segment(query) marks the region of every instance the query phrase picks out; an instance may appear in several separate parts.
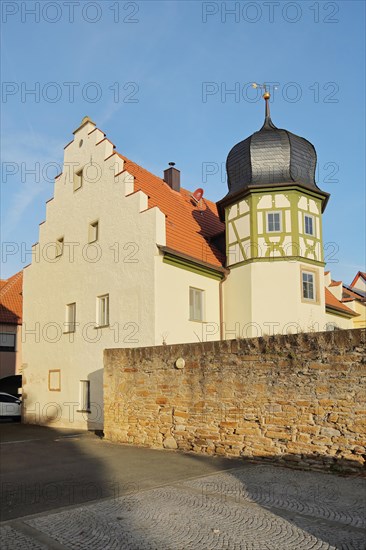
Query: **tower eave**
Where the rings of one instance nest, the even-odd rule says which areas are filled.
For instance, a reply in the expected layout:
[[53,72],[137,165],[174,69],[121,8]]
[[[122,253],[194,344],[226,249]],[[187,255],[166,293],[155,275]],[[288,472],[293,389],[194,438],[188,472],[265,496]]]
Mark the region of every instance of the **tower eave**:
[[217,203],[218,210],[221,221],[225,221],[225,208],[239,201],[252,193],[262,193],[266,191],[277,191],[295,189],[307,194],[316,196],[322,200],[322,214],[327,206],[330,194],[319,189],[315,189],[312,187],[307,187],[300,183],[292,181],[287,183],[276,183],[276,182],[265,185],[248,185],[234,193],[229,193],[219,201]]

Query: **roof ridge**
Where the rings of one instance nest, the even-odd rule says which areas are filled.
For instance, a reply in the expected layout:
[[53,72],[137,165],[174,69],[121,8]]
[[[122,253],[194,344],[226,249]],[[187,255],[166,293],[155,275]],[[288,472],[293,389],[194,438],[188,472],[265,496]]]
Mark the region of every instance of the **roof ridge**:
[[8,279],[7,278],[7,282],[0,290],[0,297],[4,296],[16,283],[22,275],[23,271],[22,270],[12,276]]
[[[166,188],[173,193],[178,193],[178,194],[184,201],[185,203],[185,197],[183,196],[182,195],[180,191],[187,192],[185,193],[190,194],[191,192],[190,190],[186,188],[181,186],[179,192],[175,191],[166,183],[164,179],[142,166],[133,160],[120,153],[117,151],[115,151],[116,154],[126,161],[132,163],[142,170],[144,171],[151,176],[157,179],[163,184],[168,187]],[[204,197],[204,200],[209,203],[214,205],[217,204],[213,201]]]
[[[117,151],[115,152],[125,162],[124,171],[129,172],[134,178],[134,191],[142,191],[148,198],[148,210],[157,206],[166,218],[166,243],[168,247],[196,258],[200,261],[204,260],[215,265],[224,265],[225,253],[211,241],[213,234],[217,234],[221,228],[225,228],[220,220],[217,210],[217,204],[204,197],[202,210],[191,199],[191,191],[182,187],[179,192],[175,191],[161,178]],[[206,214],[202,219],[199,212]]]

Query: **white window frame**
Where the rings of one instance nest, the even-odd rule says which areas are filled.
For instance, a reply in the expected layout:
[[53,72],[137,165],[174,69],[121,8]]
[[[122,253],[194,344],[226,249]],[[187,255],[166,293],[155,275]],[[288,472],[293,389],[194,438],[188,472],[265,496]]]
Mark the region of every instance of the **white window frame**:
[[88,235],[88,243],[90,244],[99,240],[99,220],[95,220],[89,224]]
[[90,381],[88,380],[80,380],[79,383],[79,411],[77,412],[90,412]]
[[[266,216],[267,228],[267,232],[272,233],[278,233],[282,231],[282,216],[280,211],[268,211]],[[270,225],[269,216],[272,215],[278,215],[279,219],[279,229],[270,229]],[[275,225],[275,223],[273,220],[273,225]]]
[[203,289],[199,289],[195,287],[189,287],[189,320],[197,322],[204,322],[205,300],[205,292]]
[[76,302],[74,302],[66,305],[65,318],[65,333],[72,333],[76,331]]
[[61,257],[63,255],[64,247],[64,236],[60,237],[56,240],[56,255],[55,253],[56,258],[59,257]]
[[83,168],[80,169],[75,171],[73,177],[73,190],[74,192],[80,189],[83,185]]
[[[314,272],[305,270],[302,270],[301,272],[302,292],[302,296],[303,300],[312,302],[316,302],[317,298],[316,289],[316,276]],[[307,287],[309,291],[309,288],[313,289],[312,290],[312,295],[311,297],[307,296],[305,296],[306,291],[304,285],[308,285],[312,285],[311,287]],[[309,275],[312,279],[311,281],[307,280],[303,280],[309,277]]]
[[[97,299],[97,327],[102,327],[109,326],[109,294],[103,294],[105,295],[98,296]],[[105,307],[105,304],[107,304],[107,307]]]
[[[304,234],[311,236],[315,236],[315,219],[312,215],[305,213],[303,222],[304,224]],[[306,230],[307,221],[307,217],[310,221],[311,219],[311,225],[312,231],[311,233]]]

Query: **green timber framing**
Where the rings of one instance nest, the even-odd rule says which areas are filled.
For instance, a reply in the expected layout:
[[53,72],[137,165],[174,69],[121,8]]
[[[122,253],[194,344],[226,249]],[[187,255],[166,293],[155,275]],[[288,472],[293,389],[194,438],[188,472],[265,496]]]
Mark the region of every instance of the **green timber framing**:
[[[304,197],[308,200],[312,198],[316,203],[320,213],[321,207],[321,201],[325,201],[322,193],[316,193],[298,186],[283,186],[275,189],[271,188],[250,189],[247,193],[234,203],[225,207],[225,222],[227,230],[226,255],[230,257],[230,246],[237,244],[244,260],[232,263],[230,267],[238,266],[256,261],[290,260],[295,261],[299,260],[316,265],[324,266],[322,240],[322,220],[321,215],[302,208],[298,206],[300,199]],[[284,225],[285,212],[290,212],[291,231],[276,232],[271,236],[280,237],[280,241],[275,243],[270,240],[270,236],[264,230],[266,222],[265,213],[273,210],[281,213],[282,228]],[[298,213],[308,214],[319,221],[319,234],[310,238],[303,230],[300,235]],[[235,221],[249,215],[250,234],[241,239],[235,226]],[[277,194],[283,194],[289,202],[289,206],[275,207],[274,202]],[[272,208],[258,208],[257,205],[263,196],[269,196],[272,201]],[[287,255],[282,246],[285,238],[291,236],[292,255]],[[264,239],[266,244],[265,256],[259,257],[258,243],[259,239]],[[300,237],[306,245],[305,257],[296,254],[300,249]],[[257,213],[262,213],[263,232],[258,233]],[[246,201],[248,208],[246,212],[239,214],[239,205],[240,201]],[[228,227],[230,223],[237,240],[229,243],[229,234]],[[236,206],[238,213],[229,219],[228,210]],[[320,250],[320,258],[316,259],[315,249],[318,245]],[[244,248],[245,244],[249,244],[249,257],[245,252]],[[280,256],[270,256],[275,249],[279,252]],[[257,255],[251,251],[256,247]],[[309,254],[313,254],[314,258],[308,258]]]
[[217,267],[213,265],[184,254],[164,246],[158,246],[159,250],[163,253],[163,263],[182,269],[219,281],[223,279],[228,272],[228,269],[221,267]]

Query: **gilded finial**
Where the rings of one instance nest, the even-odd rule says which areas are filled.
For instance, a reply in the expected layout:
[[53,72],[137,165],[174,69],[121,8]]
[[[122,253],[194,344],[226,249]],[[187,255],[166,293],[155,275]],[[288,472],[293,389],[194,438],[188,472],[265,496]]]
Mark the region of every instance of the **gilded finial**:
[[258,88],[264,90],[263,96],[262,97],[266,100],[270,99],[270,97],[271,97],[266,83],[260,84],[254,82],[252,85],[253,88],[256,89]]
[[268,90],[268,87],[266,83],[260,84],[254,82],[251,86],[255,89],[259,89],[257,88],[264,90],[264,92],[262,96],[265,101],[265,123],[269,121],[270,121],[270,115],[269,100],[271,96]]

